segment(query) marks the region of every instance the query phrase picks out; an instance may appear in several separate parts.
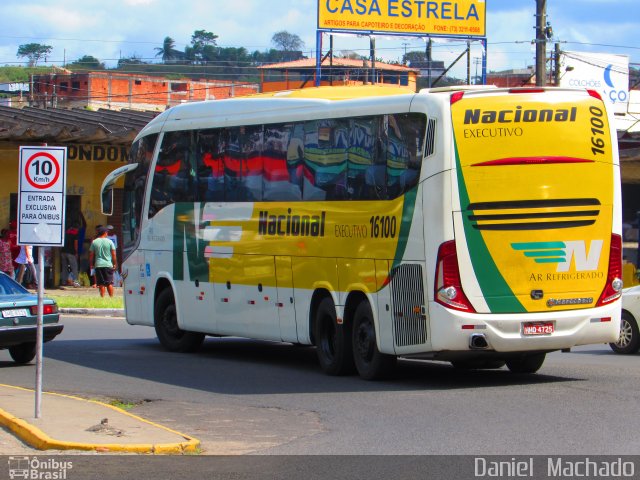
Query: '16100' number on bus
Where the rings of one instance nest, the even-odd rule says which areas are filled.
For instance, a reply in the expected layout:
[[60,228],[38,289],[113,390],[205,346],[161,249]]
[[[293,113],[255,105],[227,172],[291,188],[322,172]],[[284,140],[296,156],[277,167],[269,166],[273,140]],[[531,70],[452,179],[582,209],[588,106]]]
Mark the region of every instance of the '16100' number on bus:
[[371,232],[371,238],[395,238],[397,231],[397,221],[396,217],[392,216],[373,216],[370,218]]

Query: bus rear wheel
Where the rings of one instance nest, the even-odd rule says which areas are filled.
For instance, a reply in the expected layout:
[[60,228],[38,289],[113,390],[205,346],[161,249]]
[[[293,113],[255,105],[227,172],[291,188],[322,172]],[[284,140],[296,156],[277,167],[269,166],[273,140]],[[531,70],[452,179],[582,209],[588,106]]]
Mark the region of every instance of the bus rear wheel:
[[545,353],[540,353],[536,354],[524,354],[520,356],[506,360],[506,364],[509,370],[513,373],[531,374],[538,371],[544,363],[546,355]]
[[350,335],[346,324],[338,324],[336,314],[334,303],[330,297],[326,297],[319,303],[315,317],[314,328],[317,356],[322,369],[326,374],[333,375],[344,375],[353,373],[354,369],[353,358],[351,347]]
[[355,312],[352,337],[354,361],[360,377],[367,380],[373,380],[387,377],[392,373],[396,363],[396,357],[391,355],[383,354],[377,348],[375,328],[371,308],[368,302],[362,301],[358,306]]
[[154,322],[156,334],[162,346],[168,350],[174,352],[195,352],[200,347],[204,340],[204,334],[195,332],[190,332],[180,329],[177,322],[177,310],[173,293],[170,288],[166,288],[159,294],[155,303],[154,316]]

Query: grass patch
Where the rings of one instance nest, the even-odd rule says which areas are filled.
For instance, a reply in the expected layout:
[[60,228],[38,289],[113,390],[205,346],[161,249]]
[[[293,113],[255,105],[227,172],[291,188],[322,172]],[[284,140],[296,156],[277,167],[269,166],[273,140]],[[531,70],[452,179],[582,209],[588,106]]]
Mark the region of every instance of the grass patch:
[[128,411],[135,407],[139,403],[131,402],[127,401],[118,399],[114,399],[109,402],[109,406],[110,405],[125,411]]
[[122,296],[120,295],[112,297],[105,296],[104,298],[100,296],[97,290],[95,292],[95,296],[79,296],[59,295],[47,292],[46,297],[54,299],[60,308],[88,308],[111,309],[120,309],[124,308],[124,304]]

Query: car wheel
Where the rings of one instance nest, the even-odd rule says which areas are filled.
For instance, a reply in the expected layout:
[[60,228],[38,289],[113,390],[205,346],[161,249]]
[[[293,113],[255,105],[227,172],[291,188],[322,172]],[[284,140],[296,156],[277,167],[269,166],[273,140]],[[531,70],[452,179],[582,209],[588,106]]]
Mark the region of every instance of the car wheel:
[[21,364],[26,364],[30,362],[35,358],[36,354],[36,343],[24,343],[10,347],[9,348],[9,352],[12,358],[16,363]]
[[640,340],[638,323],[632,315],[627,311],[623,311],[621,321],[620,334],[617,342],[609,344],[613,351],[620,354],[629,354],[636,353],[640,348]]
[[538,354],[524,354],[520,356],[506,360],[506,364],[509,370],[513,373],[531,374],[536,372],[540,369],[544,362],[546,355],[545,353],[540,353]]
[[397,359],[394,355],[382,354],[377,348],[375,328],[371,308],[367,301],[363,301],[358,306],[355,312],[352,338],[354,358],[356,367],[361,378],[368,380],[373,380],[387,377],[393,372]]
[[160,293],[155,303],[154,320],[156,334],[163,347],[172,352],[196,352],[203,342],[205,335],[201,333],[185,331],[179,328],[177,321],[177,312],[173,292],[169,287]]
[[314,325],[316,349],[319,362],[322,369],[327,375],[344,375],[353,373],[355,369],[353,359],[350,336],[348,326],[345,324],[338,325],[334,303],[330,297],[326,297],[319,303],[316,313]]

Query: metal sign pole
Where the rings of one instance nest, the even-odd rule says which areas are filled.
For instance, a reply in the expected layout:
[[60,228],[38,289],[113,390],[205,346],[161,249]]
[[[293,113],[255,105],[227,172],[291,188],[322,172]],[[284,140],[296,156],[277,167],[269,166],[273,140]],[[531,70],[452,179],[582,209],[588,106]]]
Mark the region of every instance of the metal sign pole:
[[36,387],[35,410],[35,419],[41,418],[42,388],[43,354],[43,323],[44,269],[44,247],[38,247],[38,290],[36,346]]

